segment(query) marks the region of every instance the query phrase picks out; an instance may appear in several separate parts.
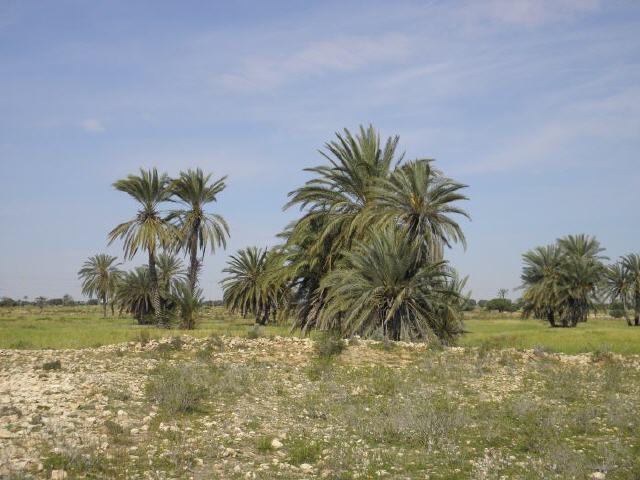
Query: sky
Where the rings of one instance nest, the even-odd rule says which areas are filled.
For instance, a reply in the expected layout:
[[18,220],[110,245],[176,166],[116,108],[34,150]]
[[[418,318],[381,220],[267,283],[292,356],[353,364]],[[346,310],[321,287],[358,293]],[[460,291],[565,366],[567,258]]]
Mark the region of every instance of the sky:
[[[232,227],[228,248],[206,256],[201,283],[207,298],[221,298],[220,279],[228,255],[248,245],[268,246],[297,212],[281,210],[289,193],[310,177],[302,169],[323,163],[318,151],[338,130],[372,124],[385,136],[398,134],[406,158],[433,158],[444,174],[468,185],[466,207],[473,220],[461,222],[469,243],[466,250],[456,246],[447,257],[466,276],[474,298],[493,298],[501,287],[517,298],[522,252],[570,233],[596,234],[611,260],[640,248],[640,2],[617,0],[321,1],[164,1],[50,2],[0,0],[0,296],[81,296],[77,272],[86,258],[101,251],[122,257],[121,243],[107,246],[106,232],[136,214],[136,204],[111,184],[141,167],[155,166],[171,175],[198,166],[217,177],[228,175],[227,187],[210,211],[221,213]],[[121,265],[126,269],[145,261],[142,257]]]

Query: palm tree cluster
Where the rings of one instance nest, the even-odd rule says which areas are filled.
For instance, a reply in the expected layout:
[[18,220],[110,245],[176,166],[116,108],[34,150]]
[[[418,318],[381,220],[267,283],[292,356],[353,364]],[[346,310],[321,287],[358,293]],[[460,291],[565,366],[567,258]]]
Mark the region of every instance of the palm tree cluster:
[[320,151],[326,164],[305,170],[313,177],[303,185],[289,194],[290,199],[285,208],[298,207],[302,214],[281,233],[282,243],[270,250],[246,249],[231,257],[223,283],[225,304],[232,310],[255,315],[256,321],[265,322],[277,312],[293,315],[295,325],[305,332],[315,328],[334,331],[342,335],[381,335],[392,340],[437,338],[448,342],[462,331],[461,316],[464,284],[444,258],[444,250],[456,243],[465,244],[465,237],[455,217],[469,217],[458,204],[468,198],[461,192],[466,186],[443,175],[429,159],[406,161],[397,152],[399,137],[390,137],[382,145],[378,132],[371,126],[354,135],[346,129]]
[[621,301],[626,312],[628,306],[633,307],[636,323],[640,309],[640,256],[633,254],[625,256],[618,262],[607,267],[603,262],[607,258],[601,254],[604,250],[598,240],[592,236],[582,234],[569,235],[559,239],[552,245],[538,247],[525,253],[523,257],[524,264],[521,277],[523,290],[524,315],[546,319],[552,327],[575,327],[578,323],[587,321],[588,315],[604,295],[613,302]]
[[[90,258],[79,272],[83,285],[83,293],[100,298],[106,311],[106,304],[110,301],[124,311],[131,312],[140,324],[155,323],[165,327],[169,326],[169,313],[179,312],[183,327],[193,328],[195,312],[202,300],[202,292],[198,285],[198,276],[206,250],[214,251],[218,247],[226,248],[226,241],[229,235],[229,228],[223,217],[206,211],[207,205],[217,201],[218,194],[224,190],[226,176],[214,181],[211,174],[205,174],[201,169],[182,171],[175,180],[154,168],[149,170],[140,169],[140,175],[130,175],[113,183],[114,188],[127,194],[138,203],[139,209],[135,217],[118,225],[108,234],[109,245],[118,239],[123,240],[124,260],[130,260],[140,251],[147,252],[147,264],[125,273],[117,269],[116,258],[106,255],[97,255]],[[189,256],[189,266],[185,273],[180,260],[175,256],[179,251]],[[179,206],[167,212],[161,212],[162,205],[169,204]]]

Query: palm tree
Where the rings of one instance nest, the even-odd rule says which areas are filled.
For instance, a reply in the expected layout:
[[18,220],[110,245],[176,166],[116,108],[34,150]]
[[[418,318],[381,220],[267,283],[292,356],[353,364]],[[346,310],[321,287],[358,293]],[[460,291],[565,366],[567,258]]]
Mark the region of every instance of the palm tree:
[[161,301],[156,265],[156,255],[159,247],[167,247],[175,243],[176,235],[174,229],[168,221],[162,217],[158,209],[161,203],[169,200],[172,192],[169,188],[170,180],[166,174],[158,174],[157,169],[148,170],[140,169],[140,175],[130,175],[126,178],[115,182],[113,186],[118,190],[126,193],[135,199],[140,205],[140,209],[134,218],[115,227],[109,234],[109,245],[119,238],[124,240],[124,252],[126,260],[133,258],[139,249],[146,250],[148,255],[148,264],[151,293],[151,301],[157,323],[162,326],[169,326]]
[[543,247],[537,247],[523,255],[524,266],[521,277],[522,286],[525,290],[523,297],[524,304],[523,313],[525,317],[533,314],[539,318],[545,318],[549,323],[551,327],[555,327],[560,313],[560,295],[561,265],[562,259],[560,250],[555,244]]
[[353,136],[349,130],[345,129],[343,134],[336,133],[337,140],[325,143],[325,151],[320,151],[321,155],[328,160],[329,164],[304,170],[316,175],[302,187],[289,193],[290,201],[285,205],[285,209],[295,206],[308,211],[291,228],[290,239],[295,242],[308,237],[307,233],[310,228],[318,231],[315,240],[308,248],[310,254],[316,255],[328,248],[328,257],[329,267],[339,258],[341,249],[349,249],[353,241],[363,229],[358,216],[374,198],[376,185],[379,179],[389,177],[391,164],[400,162],[402,157],[396,158],[396,150],[399,139],[397,136],[388,138],[382,150],[380,144],[380,137],[372,125],[366,130],[361,125],[359,135]]
[[587,257],[581,257],[569,256],[564,259],[562,266],[561,285],[560,293],[564,304],[566,320],[570,326],[575,326],[578,322],[582,322],[586,321],[589,312],[592,308],[597,290],[602,277],[603,267],[601,263]]
[[604,290],[611,303],[618,301],[622,304],[624,315],[628,325],[632,327],[633,323],[627,314],[627,307],[630,303],[632,284],[630,276],[622,261],[620,261],[607,267],[605,271],[605,277]]
[[[640,326],[640,255],[636,254],[629,254],[624,256],[616,263],[608,267],[606,271],[606,281],[605,290],[611,302],[618,301],[622,303],[626,321],[629,326]],[[627,314],[630,306],[633,311],[633,321]]]
[[164,252],[159,253],[156,259],[156,267],[161,298],[168,299],[172,291],[175,284],[184,280],[185,278],[185,273],[182,262],[176,255],[164,251]]
[[466,241],[460,226],[451,215],[460,215],[469,219],[467,212],[457,206],[457,202],[469,199],[459,191],[467,187],[443,176],[440,172],[432,167],[432,160],[418,160],[399,166],[390,177],[381,179],[375,189],[375,200],[367,214],[381,223],[404,229],[411,239],[420,239],[426,251],[435,260],[441,260],[443,256],[443,247],[459,242],[466,247]]
[[195,317],[198,310],[202,304],[202,289],[196,289],[195,292],[192,291],[189,284],[185,282],[176,282],[173,291],[171,298],[174,305],[175,305],[179,312],[182,328],[187,329],[191,329],[195,328]]
[[424,338],[435,337],[447,344],[463,331],[458,307],[460,295],[456,288],[461,284],[453,279],[453,273],[449,270],[445,261],[433,262],[423,262],[420,244],[401,231],[388,229],[371,233],[369,242],[359,244],[353,251],[348,253],[339,268],[333,270],[322,280],[322,285],[328,292],[325,308],[320,315],[320,328],[336,330],[343,334],[359,334],[368,335],[380,330],[385,337],[395,341],[405,338]]
[[190,169],[185,172],[181,172],[179,177],[171,183],[171,191],[183,204],[185,208],[172,211],[168,218],[177,220],[180,237],[180,246],[188,252],[190,259],[188,277],[189,287],[194,294],[201,262],[198,258],[199,250],[203,258],[207,247],[213,252],[216,246],[226,248],[226,239],[229,235],[229,229],[227,223],[221,215],[209,213],[203,211],[207,204],[217,201],[217,196],[225,187],[226,176],[211,182],[211,174],[205,175],[199,167],[196,171]]
[[629,254],[621,258],[623,266],[626,271],[631,286],[630,289],[631,298],[634,312],[634,326],[640,326],[640,254]]
[[149,270],[147,266],[140,266],[131,271],[125,273],[120,280],[115,299],[120,311],[126,311],[132,314],[140,325],[144,325],[149,323],[149,317],[153,313],[152,300],[152,289],[150,279]]
[[318,313],[322,310],[326,293],[320,287],[320,280],[352,246],[354,241],[361,237],[366,228],[369,217],[364,217],[360,214],[374,199],[376,186],[379,179],[388,177],[392,166],[402,161],[402,156],[396,157],[396,150],[399,137],[389,137],[382,148],[379,135],[372,125],[366,129],[361,126],[356,136],[346,129],[342,133],[336,133],[336,140],[325,143],[325,150],[319,153],[330,163],[305,170],[316,175],[301,187],[289,193],[290,201],[285,205],[285,209],[296,206],[305,211],[302,217],[292,224],[283,235],[286,240],[285,250],[289,253],[291,276],[297,286],[297,310],[305,325],[312,326],[316,323]]
[[236,255],[231,255],[223,272],[230,274],[221,281],[223,288],[223,300],[228,309],[233,312],[238,312],[244,316],[249,313],[254,314],[256,324],[264,323],[264,318],[266,299],[261,282],[267,258],[267,249],[262,249],[255,247],[250,247],[239,250]]
[[107,314],[107,305],[109,301],[113,299],[118,282],[123,273],[117,268],[119,264],[115,263],[117,261],[117,257],[104,254],[98,254],[89,258],[78,272],[78,276],[82,282],[82,293],[92,298],[95,295],[101,302],[103,306],[103,317],[106,318]]
[[591,236],[583,234],[579,234],[577,235],[568,235],[557,240],[559,247],[568,255],[576,257],[583,257],[595,260],[603,260],[607,257],[599,255],[605,250],[595,236]]

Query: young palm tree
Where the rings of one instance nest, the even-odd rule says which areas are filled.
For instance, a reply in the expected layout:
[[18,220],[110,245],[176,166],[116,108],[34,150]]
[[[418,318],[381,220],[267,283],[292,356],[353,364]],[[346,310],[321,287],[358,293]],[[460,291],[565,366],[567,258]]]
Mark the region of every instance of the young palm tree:
[[226,240],[229,235],[229,229],[227,223],[221,215],[208,213],[204,210],[207,204],[216,202],[218,194],[224,190],[226,176],[211,182],[211,174],[205,175],[199,167],[196,171],[190,169],[185,172],[181,172],[179,178],[172,182],[171,190],[174,195],[178,197],[185,207],[171,212],[168,218],[177,220],[180,237],[180,247],[185,249],[189,253],[190,261],[188,275],[188,281],[190,289],[194,294],[197,284],[197,279],[201,261],[197,258],[199,251],[203,258],[207,247],[213,252],[217,246],[226,248]]
[[109,245],[117,239],[124,239],[124,257],[129,259],[133,258],[140,248],[148,253],[149,278],[151,290],[151,301],[157,323],[162,326],[168,327],[167,317],[162,307],[156,265],[156,256],[159,248],[171,246],[175,241],[176,235],[174,229],[166,219],[161,216],[159,209],[161,203],[169,200],[171,193],[169,188],[170,180],[166,174],[159,174],[155,168],[150,170],[140,169],[140,175],[130,175],[124,179],[116,181],[113,185],[117,190],[127,193],[140,204],[140,209],[134,218],[115,227],[109,234]]
[[177,256],[167,252],[160,252],[156,259],[156,267],[161,298],[168,299],[175,284],[184,280],[185,278],[185,273],[182,262]]
[[98,254],[89,258],[78,272],[78,276],[82,283],[82,293],[92,298],[94,295],[101,301],[103,308],[103,317],[106,318],[107,314],[107,305],[114,297],[117,285],[122,273],[117,267],[117,257],[104,254]]
[[378,330],[382,331],[385,337],[394,340],[405,338],[423,338],[436,337],[446,344],[463,331],[457,307],[459,294],[456,289],[457,282],[452,282],[452,273],[445,262],[422,262],[419,242],[411,239],[401,231],[388,229],[371,233],[369,242],[359,244],[352,252],[348,253],[340,267],[333,270],[323,279],[322,284],[328,291],[326,306],[320,316],[320,328],[333,329],[345,334],[358,334],[369,335]]
[[120,280],[115,299],[117,305],[121,313],[124,311],[131,313],[140,325],[148,324],[150,315],[153,313],[152,302],[152,291],[150,279],[149,270],[147,266],[140,266],[133,270],[125,273]]
[[268,250],[255,247],[250,247],[239,250],[236,255],[231,255],[223,272],[230,274],[221,281],[223,288],[223,300],[228,309],[233,312],[238,312],[243,316],[249,313],[254,314],[256,324],[263,323],[266,298],[262,285],[262,281]]
[[185,329],[191,329],[195,328],[195,320],[196,314],[202,303],[202,289],[196,289],[195,292],[192,291],[189,284],[185,282],[176,282],[171,296],[172,302],[176,307],[178,309],[181,322],[181,327]]

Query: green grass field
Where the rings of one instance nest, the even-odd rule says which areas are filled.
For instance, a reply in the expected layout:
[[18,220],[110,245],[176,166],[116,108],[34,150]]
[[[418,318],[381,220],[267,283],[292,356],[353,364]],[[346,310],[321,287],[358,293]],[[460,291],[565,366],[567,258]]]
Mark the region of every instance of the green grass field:
[[[31,349],[59,349],[92,347],[136,340],[142,335],[155,338],[179,335],[185,333],[198,337],[206,337],[213,333],[232,336],[246,336],[253,324],[252,319],[231,315],[222,308],[208,308],[203,311],[196,330],[188,331],[172,329],[168,330],[136,325],[132,318],[110,317],[103,319],[99,307],[78,306],[74,307],[46,307],[41,311],[38,307],[0,309],[0,348]],[[527,349],[539,347],[552,352],[574,353],[596,351],[610,351],[620,353],[640,353],[640,328],[627,327],[623,320],[607,318],[593,318],[573,329],[551,328],[544,322],[532,319],[523,320],[516,315],[502,315],[480,312],[467,315],[465,322],[467,333],[459,341],[460,346],[480,346],[494,348],[506,348]],[[264,335],[294,335],[289,326],[269,326],[263,329]]]

